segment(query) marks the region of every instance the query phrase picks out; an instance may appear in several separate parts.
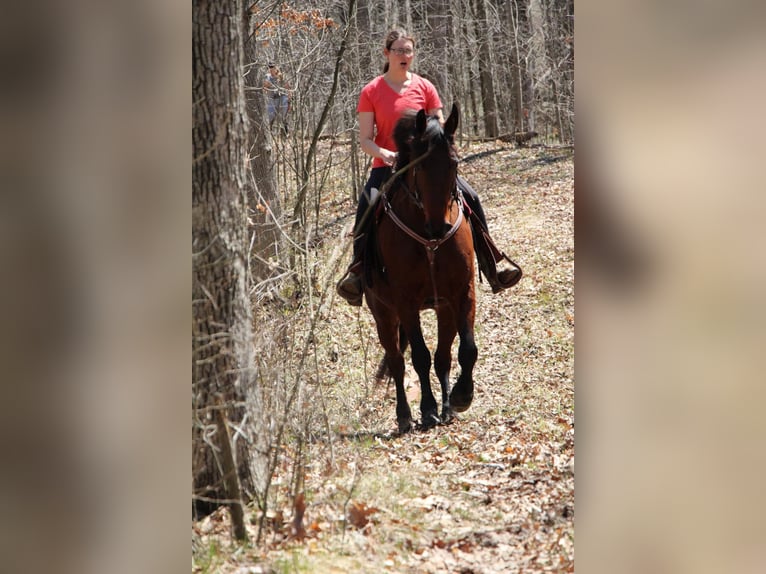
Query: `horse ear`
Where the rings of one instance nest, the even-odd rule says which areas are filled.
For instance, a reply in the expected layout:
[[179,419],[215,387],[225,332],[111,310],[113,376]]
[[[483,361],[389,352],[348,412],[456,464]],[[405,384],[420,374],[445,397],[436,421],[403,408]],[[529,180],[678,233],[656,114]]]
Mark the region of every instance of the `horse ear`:
[[425,131],[427,124],[427,119],[425,110],[421,108],[418,112],[416,116],[416,129],[417,133],[421,136]]
[[444,128],[445,133],[448,137],[453,135],[457,128],[459,120],[459,109],[456,103],[453,104],[450,114],[445,123]]

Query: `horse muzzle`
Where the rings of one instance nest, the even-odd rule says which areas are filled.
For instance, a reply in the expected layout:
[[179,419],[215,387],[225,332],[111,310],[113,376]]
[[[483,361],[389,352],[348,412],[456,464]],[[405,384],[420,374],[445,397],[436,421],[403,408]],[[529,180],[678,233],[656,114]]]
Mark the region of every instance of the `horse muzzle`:
[[448,221],[445,221],[440,224],[433,225],[432,223],[428,222],[425,225],[425,232],[427,239],[440,239],[444,237],[449,233],[452,228],[452,224]]

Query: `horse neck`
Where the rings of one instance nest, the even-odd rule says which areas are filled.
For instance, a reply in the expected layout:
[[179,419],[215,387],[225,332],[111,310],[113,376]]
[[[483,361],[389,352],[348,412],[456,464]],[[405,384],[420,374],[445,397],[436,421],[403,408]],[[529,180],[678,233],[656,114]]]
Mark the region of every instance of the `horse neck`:
[[401,183],[395,187],[391,196],[390,201],[392,207],[401,220],[405,222],[410,226],[421,230],[425,222],[424,212],[422,207],[416,199],[416,186],[413,171],[409,170],[410,171],[401,178]]
[[[424,185],[422,181],[427,178],[421,175],[421,184],[416,183],[416,171],[407,177],[407,185],[412,193],[417,193],[420,201],[420,206],[407,197],[408,211],[421,229],[425,226],[426,222],[430,219],[434,225],[439,225],[454,220],[455,214],[449,186],[449,180],[444,180],[438,184]],[[433,182],[433,178],[429,178]]]

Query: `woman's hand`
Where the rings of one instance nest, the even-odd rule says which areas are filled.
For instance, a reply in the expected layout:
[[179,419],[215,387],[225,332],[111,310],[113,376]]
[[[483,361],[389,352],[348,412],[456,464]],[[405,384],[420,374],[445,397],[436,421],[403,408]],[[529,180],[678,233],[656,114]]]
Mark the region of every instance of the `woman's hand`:
[[396,162],[398,155],[397,153],[383,148],[380,148],[380,158],[386,165],[393,166]]

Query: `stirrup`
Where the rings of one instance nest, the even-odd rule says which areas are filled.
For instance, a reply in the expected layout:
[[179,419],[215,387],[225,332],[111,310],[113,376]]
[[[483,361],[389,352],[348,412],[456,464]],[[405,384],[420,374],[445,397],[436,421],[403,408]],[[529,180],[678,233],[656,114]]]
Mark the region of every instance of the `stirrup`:
[[519,282],[522,276],[522,271],[516,264],[511,261],[512,268],[508,269],[504,269],[501,271],[496,271],[495,277],[492,279],[488,278],[493,294],[495,294],[514,285]]
[[[509,288],[519,282],[523,274],[521,268],[504,253],[500,251],[500,258],[490,264],[485,257],[481,253],[477,253],[479,264],[480,273],[486,278],[494,294]],[[497,265],[504,260],[508,261],[512,265],[510,269],[499,270]]]

